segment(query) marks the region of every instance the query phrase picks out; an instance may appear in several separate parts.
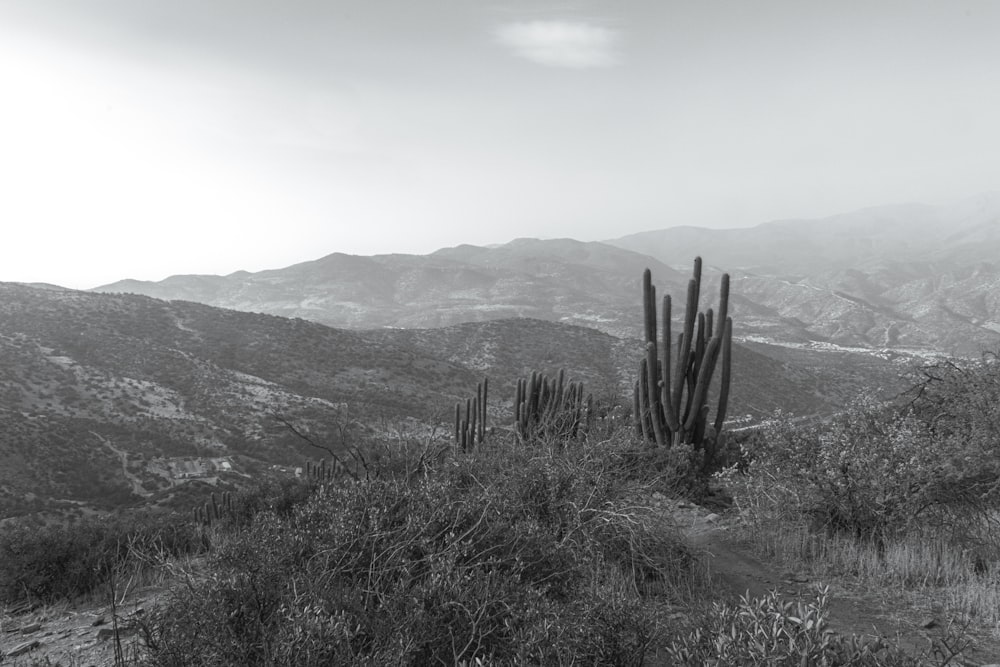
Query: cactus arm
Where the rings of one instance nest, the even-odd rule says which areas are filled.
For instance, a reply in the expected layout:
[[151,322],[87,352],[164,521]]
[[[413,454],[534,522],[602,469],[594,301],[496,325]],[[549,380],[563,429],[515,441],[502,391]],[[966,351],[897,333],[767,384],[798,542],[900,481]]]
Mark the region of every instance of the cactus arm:
[[705,322],[706,319],[704,314],[699,312],[697,319],[697,329],[694,344],[695,349],[693,358],[694,362],[692,372],[692,377],[697,378],[699,370],[704,358],[707,340],[705,334],[706,329]]
[[690,356],[694,334],[694,329],[697,318],[697,284],[693,277],[688,284],[684,326],[682,336],[679,342],[678,365],[675,374],[674,394],[673,398],[677,415],[681,415],[682,396],[690,362]]
[[721,278],[720,291],[720,304],[718,314],[718,321],[720,329],[724,326],[728,318],[728,310],[730,287],[730,274],[724,273]]
[[714,425],[717,436],[722,433],[722,429],[727,413],[731,376],[732,338],[732,318],[726,318],[722,346],[722,365],[720,381],[720,392]]
[[667,444],[661,417],[657,409],[660,390],[657,384],[657,379],[658,364],[656,356],[656,341],[648,341],[646,345],[645,383],[646,393],[646,398],[649,408],[650,420],[654,438],[657,446],[666,446]]
[[705,359],[700,368],[692,398],[692,407],[685,421],[684,429],[687,433],[693,430],[702,408],[704,406],[709,386],[721,343],[717,336],[710,341],[705,351]]
[[647,392],[643,389],[647,384],[648,379],[647,366],[647,362],[644,357],[640,363],[640,375],[639,382],[640,388],[638,392],[639,406],[639,419],[644,440],[650,440],[652,435],[649,430],[648,421],[648,409]]
[[641,418],[641,408],[639,395],[640,393],[641,375],[640,378],[635,381],[633,389],[633,424],[636,437],[642,437]]

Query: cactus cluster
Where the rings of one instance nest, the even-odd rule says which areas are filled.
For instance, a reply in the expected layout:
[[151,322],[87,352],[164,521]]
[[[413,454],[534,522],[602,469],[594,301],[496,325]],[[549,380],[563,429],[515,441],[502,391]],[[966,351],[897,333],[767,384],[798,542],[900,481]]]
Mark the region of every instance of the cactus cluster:
[[[677,337],[675,353],[671,327],[671,296],[665,295],[662,300],[662,342],[658,342],[656,291],[648,268],[643,274],[643,296],[645,355],[640,364],[639,376],[634,385],[633,409],[636,434],[660,446],[688,443],[704,451],[704,462],[707,467],[716,455],[727,411],[731,372],[732,320],[728,315],[729,275],[724,273],[721,280],[719,311],[698,312],[701,285],[702,261],[698,256],[694,263],[693,277],[689,280],[683,330]],[[709,421],[709,388],[721,356],[720,388],[714,420]]]
[[323,483],[346,477],[357,480],[356,471],[352,470],[341,461],[335,457],[328,465],[326,458],[321,458],[318,463],[307,462],[306,467],[306,475],[307,479],[313,480]]
[[195,523],[205,526],[210,526],[215,522],[225,516],[233,516],[233,510],[232,495],[230,491],[226,491],[221,494],[221,501],[214,491],[211,493],[210,502],[206,502],[202,507],[193,507],[193,516]]
[[484,443],[486,436],[488,377],[477,385],[476,397],[467,399],[465,403],[465,415],[463,419],[462,412],[463,403],[456,403],[455,410],[454,438],[456,447],[460,447],[464,451],[468,451],[473,448]]
[[518,379],[514,405],[515,419],[515,431],[521,441],[575,438],[586,433],[589,428],[593,413],[593,397],[591,393],[584,397],[584,386],[582,382],[565,382],[565,372],[561,369],[555,379],[533,371],[530,377]]

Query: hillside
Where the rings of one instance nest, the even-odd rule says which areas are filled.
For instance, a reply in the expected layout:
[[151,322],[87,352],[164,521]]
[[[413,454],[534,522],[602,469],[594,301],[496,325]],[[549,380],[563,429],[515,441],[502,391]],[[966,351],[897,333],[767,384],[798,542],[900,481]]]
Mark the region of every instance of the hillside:
[[450,405],[476,383],[474,374],[461,366],[420,355],[385,341],[376,345],[356,333],[336,330],[310,322],[222,310],[194,303],[165,302],[139,296],[107,295],[0,284],[0,454],[6,463],[0,471],[0,516],[50,505],[54,498],[64,506],[82,503],[121,504],[168,492],[187,472],[206,477],[221,467],[246,472],[271,463],[293,464],[316,455],[275,418],[287,419],[320,441],[337,447],[345,425],[351,437],[363,437],[365,427],[383,417],[424,419]]
[[[463,324],[442,329],[386,330],[365,333],[374,340],[410,347],[422,354],[465,365],[488,376],[497,391],[493,395],[497,401],[512,399],[516,379],[536,370],[552,373],[567,367],[575,380],[583,380],[594,396],[628,405],[643,345],[637,340],[624,340],[589,328],[524,319]],[[890,396],[902,387],[900,376],[917,361],[906,355],[872,355],[833,350],[796,349],[758,343],[734,344],[730,417],[762,418],[779,410],[796,415],[829,415],[841,409],[866,386],[879,395]]]
[[[507,420],[516,378],[536,370],[552,373],[563,367],[600,399],[627,402],[641,345],[588,328],[525,318],[469,323],[437,329],[338,330],[310,322],[222,309],[189,302],[167,302],[142,296],[99,294],[0,283],[0,453],[7,463],[0,472],[0,517],[45,509],[88,508],[151,502],[182,502],[190,483],[254,472],[270,465],[295,465],[320,455],[278,421],[284,418],[321,443],[338,448],[404,422],[411,431],[437,425],[447,430],[455,402],[469,396],[482,376],[492,380],[491,410],[498,425]],[[779,356],[736,346],[731,415],[760,417],[780,408],[798,414],[830,414],[855,390],[859,378],[832,374],[829,366]],[[859,371],[865,379],[894,376],[897,370],[890,362]]]

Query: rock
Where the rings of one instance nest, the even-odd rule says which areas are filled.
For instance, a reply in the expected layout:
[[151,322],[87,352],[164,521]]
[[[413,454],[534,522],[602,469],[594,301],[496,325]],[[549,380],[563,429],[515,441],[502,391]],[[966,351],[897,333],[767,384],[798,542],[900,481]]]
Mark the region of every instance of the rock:
[[103,625],[107,622],[104,616],[100,616],[94,620],[90,626],[95,627]]
[[791,576],[791,581],[797,583],[807,583],[811,580],[808,576],[801,574],[795,574]]
[[6,653],[6,657],[15,657],[24,654],[41,646],[41,642],[37,640],[32,640],[15,646]]

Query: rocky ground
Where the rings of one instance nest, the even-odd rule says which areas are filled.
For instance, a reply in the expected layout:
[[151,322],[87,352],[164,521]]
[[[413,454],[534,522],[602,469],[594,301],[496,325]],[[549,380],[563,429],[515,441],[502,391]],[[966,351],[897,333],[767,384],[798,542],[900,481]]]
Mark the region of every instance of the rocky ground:
[[81,667],[115,665],[117,650],[125,660],[135,658],[140,644],[135,624],[163,591],[152,589],[145,589],[115,607],[97,602],[81,603],[77,606],[61,605],[42,608],[24,607],[0,611],[0,664],[13,667],[41,665],[59,665],[63,667]]

